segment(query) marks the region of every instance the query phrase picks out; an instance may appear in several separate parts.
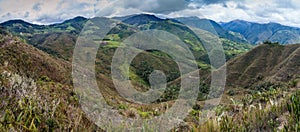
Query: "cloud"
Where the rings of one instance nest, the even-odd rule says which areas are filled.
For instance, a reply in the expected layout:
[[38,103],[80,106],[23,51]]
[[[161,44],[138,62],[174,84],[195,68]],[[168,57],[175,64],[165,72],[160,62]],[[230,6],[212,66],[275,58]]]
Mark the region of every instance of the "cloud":
[[191,4],[192,9],[187,9],[170,13],[168,16],[176,17],[189,16],[197,16],[206,18],[218,21],[226,22],[231,21],[236,19],[240,19],[249,21],[262,23],[275,22],[280,23],[286,25],[300,27],[300,17],[295,17],[300,11],[300,1],[296,0],[287,0],[284,2],[280,0],[263,0],[265,1],[257,0],[243,0],[239,1],[235,0],[228,0],[224,1],[214,0],[215,1],[207,2],[203,1],[201,7],[194,6],[197,4],[201,3],[201,1],[196,1],[196,3]]
[[195,0],[190,2],[194,2],[202,4],[208,4],[206,5],[210,4],[214,4],[223,3],[229,0]]
[[25,12],[24,16],[22,17],[26,18],[29,17],[30,13],[29,12]]
[[225,6],[227,5],[225,3],[230,1],[233,2],[239,1],[242,2],[246,0],[190,0],[188,1],[197,7],[198,8],[202,8],[200,7],[212,4],[219,4]]
[[18,0],[2,1],[0,0],[0,10],[1,10],[0,14],[1,18],[0,17],[0,22],[2,22],[13,19],[22,19],[26,21],[31,22],[38,24],[47,24],[61,22],[67,19],[73,18],[77,16],[93,17],[94,15],[94,11],[93,4],[97,1],[90,1],[86,2],[82,0],[53,0],[49,1],[33,0]]
[[142,0],[144,1],[138,0],[118,0],[120,1],[108,2],[107,6],[102,6],[104,5],[99,4],[96,7],[98,13],[96,14],[99,16],[112,16],[128,14],[147,13],[166,14],[176,11],[183,10],[187,8],[190,3],[186,0]]
[[1,18],[6,18],[11,16],[11,12],[10,14],[9,12],[1,16]]
[[[0,17],[1,15],[0,22],[1,22],[13,19],[23,19],[26,21],[33,22],[37,24],[46,24],[55,23],[78,16],[92,17],[97,16],[104,16],[125,15],[140,13],[152,13],[165,14],[187,8],[189,3],[185,0],[142,0],[144,1],[136,0],[92,0],[88,1],[84,0],[53,0],[49,1],[33,0],[11,0],[9,1],[0,1]],[[98,15],[97,12],[101,12]]]
[[37,3],[33,5],[32,9],[36,11],[40,11],[41,9],[41,7],[42,3]]
[[1,22],[13,19],[23,19],[27,21],[42,24],[56,23],[78,16],[92,17],[97,16],[119,16],[143,13],[149,13],[167,17],[192,16],[197,16],[219,21],[227,22],[236,19],[241,19],[256,22],[276,22],[287,25],[300,27],[300,17],[298,17],[300,10],[300,0],[262,0],[264,1],[258,0],[141,0],[99,0],[53,0],[49,1],[43,0],[10,0],[8,1],[0,0],[0,22]]

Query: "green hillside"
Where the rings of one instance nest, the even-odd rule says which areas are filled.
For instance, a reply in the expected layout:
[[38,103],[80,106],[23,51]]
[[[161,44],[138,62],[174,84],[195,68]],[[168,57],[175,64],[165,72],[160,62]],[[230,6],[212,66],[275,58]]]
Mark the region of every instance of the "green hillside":
[[[106,102],[112,107],[112,111],[116,112],[126,118],[133,119],[137,118],[148,119],[162,115],[175,104],[176,99],[181,100],[178,96],[181,85],[181,79],[194,78],[197,73],[200,77],[198,82],[190,82],[199,85],[199,93],[195,104],[181,124],[170,131],[288,131],[299,131],[299,114],[300,60],[300,44],[283,45],[266,41],[262,44],[255,47],[240,40],[239,35],[221,28],[217,25],[221,43],[224,49],[226,60],[226,83],[224,91],[217,87],[211,87],[211,74],[219,72],[225,65],[211,66],[207,53],[219,52],[212,50],[216,46],[213,33],[195,26],[188,26],[176,20],[158,18],[153,15],[142,14],[115,18],[94,18],[88,19],[81,17],[77,17],[58,24],[50,25],[35,25],[19,20],[14,20],[2,23],[0,29],[0,131],[103,131],[84,112],[80,101],[84,99],[81,94],[76,93],[74,87],[75,82],[72,78],[72,60],[77,58],[73,58],[73,52],[77,41],[100,45],[98,50],[90,50],[93,46],[87,44],[84,48],[83,60],[90,60],[90,51],[97,51],[95,62],[95,72],[96,82]],[[136,39],[132,36],[148,30],[156,30],[169,32],[178,37],[187,47],[195,57],[199,70],[180,76],[179,66],[171,55],[158,50],[146,50],[137,55],[130,65],[129,78],[135,89],[140,92],[147,92],[151,87],[150,76],[155,69],[164,72],[167,82],[165,91],[161,91],[158,98],[149,104],[143,104],[134,102],[123,97],[116,88],[112,79],[111,66],[113,57],[117,49],[125,46],[130,39],[138,46],[143,38]],[[160,41],[169,46],[169,50],[174,49],[183,50],[169,40],[159,40],[167,37],[152,35],[153,44]],[[107,34],[103,35],[104,39],[100,38],[101,33],[97,32],[103,23],[115,23],[114,27]],[[112,124],[112,126],[121,126],[116,130],[122,130],[131,127],[121,124]],[[148,131],[155,131],[147,126],[141,126]],[[120,72],[124,72],[122,68],[127,67],[123,65],[119,67]],[[219,104],[215,107],[219,95],[221,95]],[[192,58],[188,58],[185,62],[192,62]],[[88,97],[93,101],[98,101],[94,97]],[[91,26],[84,27],[86,21]],[[137,46],[136,50],[146,48]],[[203,37],[212,39],[202,39],[197,36]],[[202,117],[208,120],[201,122]],[[93,36],[87,39],[89,35]]]
[[[114,52],[123,40],[124,40],[129,36],[140,31],[151,29],[163,30],[171,33],[179,37],[182,41],[186,43],[194,55],[198,64],[201,69],[210,69],[208,56],[200,40],[193,31],[183,24],[167,19],[160,19],[154,16],[142,14],[124,20],[124,23],[119,23],[109,32],[105,38],[107,45],[99,48],[98,57],[97,61],[96,61],[98,72],[110,76],[110,62]],[[87,19],[80,17],[75,18],[59,24],[49,25],[45,26],[41,25],[33,25],[20,20],[4,22],[0,25],[12,32],[14,34],[22,38],[37,48],[46,52],[56,57],[66,60],[71,60],[74,47],[76,43],[76,38],[83,27]],[[143,69],[138,69],[143,65],[147,64],[150,69],[154,69],[158,68],[167,72],[167,77],[169,81],[171,81],[179,77],[177,65],[171,61],[170,57],[159,51],[154,52],[148,51],[144,54],[140,55],[134,60],[141,60],[139,58],[151,58],[157,61],[156,63],[143,63],[138,61],[134,61],[131,68],[134,73],[132,75],[135,81],[140,82],[135,84],[147,85],[147,77],[138,73],[139,72],[143,71]],[[227,61],[228,60],[251,49],[251,45],[231,41],[222,37],[223,44],[225,51]],[[98,27],[94,27],[89,32],[97,31]],[[116,20],[111,19],[110,22],[115,22]],[[93,20],[98,20],[98,18],[94,18]],[[140,20],[144,20],[142,22],[138,22]],[[173,63],[163,63],[165,62],[171,62]],[[137,24],[136,24],[132,22],[137,22]]]

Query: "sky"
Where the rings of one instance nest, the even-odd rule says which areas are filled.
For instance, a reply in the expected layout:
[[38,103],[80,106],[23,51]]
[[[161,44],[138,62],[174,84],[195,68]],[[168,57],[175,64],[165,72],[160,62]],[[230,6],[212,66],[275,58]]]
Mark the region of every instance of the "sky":
[[161,17],[167,17],[171,18],[176,17],[198,16],[200,18],[204,18],[211,19],[218,22],[226,22],[238,19],[254,22],[263,23],[274,22],[290,26],[300,27],[300,0],[0,0],[0,22],[15,19],[22,19],[29,22],[37,24],[50,24],[62,22],[62,21],[73,18],[77,16],[83,16],[89,18],[99,16],[121,16],[133,14],[145,13],[154,14]]

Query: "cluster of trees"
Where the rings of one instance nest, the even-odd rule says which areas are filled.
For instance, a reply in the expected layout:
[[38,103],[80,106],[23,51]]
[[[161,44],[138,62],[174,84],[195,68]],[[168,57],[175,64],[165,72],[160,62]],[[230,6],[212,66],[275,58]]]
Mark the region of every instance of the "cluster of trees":
[[273,42],[269,40],[267,40],[262,43],[265,44],[272,46],[280,45],[279,42]]

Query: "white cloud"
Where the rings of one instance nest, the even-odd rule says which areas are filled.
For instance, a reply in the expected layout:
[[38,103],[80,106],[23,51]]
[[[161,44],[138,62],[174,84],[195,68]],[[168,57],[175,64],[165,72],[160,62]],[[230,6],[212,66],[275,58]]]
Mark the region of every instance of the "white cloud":
[[144,1],[138,0],[114,0],[113,2],[109,2],[104,6],[100,4],[97,4],[96,8],[98,12],[96,15],[99,16],[116,16],[132,14],[145,13],[149,13],[164,14],[180,10],[182,10],[188,7],[189,2],[185,0],[142,0]]
[[141,13],[153,13],[170,17],[189,16],[196,16],[203,17],[217,21],[229,21],[239,19],[256,22],[276,22],[287,25],[300,27],[300,17],[297,16],[300,14],[300,0],[230,0],[141,0],[92,0],[88,1],[84,0],[10,0],[8,1],[0,0],[0,22],[12,19],[23,19],[30,22],[41,23],[45,24],[58,22],[78,16],[92,17],[97,16],[114,16],[127,15]]
[[81,0],[74,1],[72,0],[18,0],[12,0],[8,1],[0,1],[0,11],[1,9],[0,16],[1,16],[0,21],[1,22],[13,19],[22,19],[26,21],[42,24],[46,24],[60,22],[64,20],[72,18],[80,15],[82,16],[89,17],[93,17],[94,15],[94,10],[93,5],[96,1],[91,1],[85,2]]
[[286,25],[300,27],[300,17],[298,17],[300,14],[300,1],[294,0],[287,0],[284,2],[281,0],[263,0],[265,1],[257,0],[247,0],[243,1],[228,1],[204,5],[199,8],[195,8],[194,4],[192,4],[193,9],[187,9],[180,11],[170,13],[169,15],[174,17],[183,16],[198,16],[202,18],[204,17],[212,20],[226,22],[238,19],[261,23],[274,22],[280,23]]

